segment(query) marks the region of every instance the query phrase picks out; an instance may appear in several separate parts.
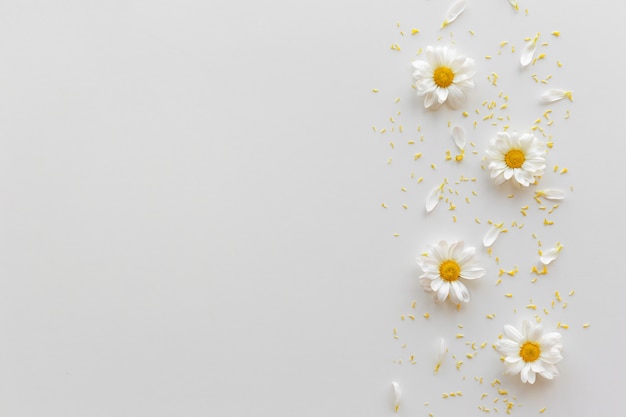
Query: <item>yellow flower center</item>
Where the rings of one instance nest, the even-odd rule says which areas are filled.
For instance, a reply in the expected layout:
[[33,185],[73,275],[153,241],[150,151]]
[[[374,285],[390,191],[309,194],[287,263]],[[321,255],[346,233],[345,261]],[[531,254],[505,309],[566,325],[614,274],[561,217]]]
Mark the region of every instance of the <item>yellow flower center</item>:
[[442,88],[446,88],[450,86],[454,79],[454,73],[450,68],[443,66],[440,67],[436,68],[433,75],[433,79],[436,85]]
[[440,275],[444,280],[449,282],[456,281],[460,276],[461,269],[459,265],[456,261],[452,260],[445,260],[440,264],[439,271]]
[[539,343],[535,342],[531,342],[527,341],[521,346],[519,354],[525,362],[532,362],[536,361],[539,357],[541,352]]
[[525,156],[523,151],[517,149],[509,150],[505,156],[505,161],[506,165],[510,168],[520,168],[525,161]]

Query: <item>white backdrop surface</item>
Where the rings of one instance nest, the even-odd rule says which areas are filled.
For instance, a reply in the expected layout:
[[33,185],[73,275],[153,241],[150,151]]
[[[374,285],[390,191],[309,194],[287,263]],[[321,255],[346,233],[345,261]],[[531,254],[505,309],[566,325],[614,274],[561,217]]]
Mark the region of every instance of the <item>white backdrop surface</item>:
[[[521,0],[517,15],[506,0],[472,0],[462,17],[442,31],[438,28],[450,2],[438,0],[260,2],[248,1],[153,0],[113,1],[0,1],[0,416],[392,416],[391,381],[398,381],[404,392],[398,416],[482,415],[479,405],[505,412],[505,398],[514,403],[511,414],[554,416],[621,415],[618,394],[623,391],[624,291],[623,137],[623,51],[625,2],[602,0],[584,5],[567,1]],[[554,143],[542,185],[567,190],[567,197],[553,213],[540,210],[532,191],[493,186],[480,162],[489,138],[505,124],[526,131],[548,109],[554,111],[539,124]],[[460,309],[436,305],[420,290],[415,257],[438,239],[462,239],[479,248],[489,221],[524,224],[499,237],[491,256],[481,247],[478,254],[490,274],[472,285],[472,302]],[[503,376],[498,354],[491,347],[506,322],[516,324],[537,314],[549,330],[563,322],[564,357],[559,378],[525,387],[517,378]],[[476,85],[463,109],[426,112],[411,86],[411,62],[427,44],[452,44],[477,61]],[[427,192],[446,177],[457,192],[454,212],[443,204],[427,216],[422,206]],[[531,284],[530,266],[537,264],[538,239],[547,247],[561,241],[566,248],[547,274]],[[453,148],[447,121],[464,126],[474,144],[461,163],[445,161],[445,151]],[[518,64],[525,38],[540,32],[546,58],[523,70]],[[537,100],[543,90],[553,88],[574,89],[574,99],[543,107]],[[438,375],[433,375],[437,341],[443,336],[462,368],[449,356]],[[509,97],[508,107],[489,120],[484,100],[502,102],[501,90]],[[488,344],[470,360],[471,342]],[[500,76],[496,87],[486,79],[493,71]],[[445,399],[441,394],[459,391],[464,395]],[[550,306],[558,290],[564,301]],[[516,276],[497,273],[519,267]],[[477,180],[453,184],[463,175]]]

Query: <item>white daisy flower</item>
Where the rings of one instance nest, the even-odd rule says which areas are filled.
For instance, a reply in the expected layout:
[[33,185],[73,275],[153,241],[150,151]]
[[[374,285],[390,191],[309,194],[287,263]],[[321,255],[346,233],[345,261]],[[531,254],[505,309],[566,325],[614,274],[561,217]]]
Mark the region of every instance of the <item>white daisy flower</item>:
[[425,51],[426,61],[417,60],[412,63],[416,70],[413,75],[416,80],[417,96],[425,96],[424,105],[427,109],[436,109],[446,102],[453,110],[462,105],[464,98],[463,89],[475,87],[472,78],[475,73],[474,68],[475,63],[473,59],[458,55],[455,51],[445,46],[428,46]]
[[428,246],[428,252],[417,259],[418,264],[424,273],[420,277],[420,284],[427,293],[432,293],[435,301],[442,302],[449,298],[454,303],[469,302],[470,298],[469,291],[460,279],[471,280],[483,277],[486,273],[485,269],[479,266],[478,262],[474,257],[476,249],[472,247],[465,248],[463,241],[456,241],[449,244],[443,240],[437,245]]
[[537,139],[534,135],[527,133],[520,135],[516,133],[498,132],[496,137],[492,139],[489,147],[486,152],[489,163],[490,176],[498,185],[502,183],[506,180],[512,179],[519,184],[523,186],[528,186],[537,182],[535,177],[543,175],[545,164],[545,144]]
[[523,320],[521,332],[511,325],[504,325],[504,337],[496,342],[496,349],[504,356],[505,374],[510,375],[521,374],[522,383],[534,383],[537,373],[547,379],[552,379],[559,374],[556,364],[562,360],[561,352],[562,348],[560,333],[554,332],[543,334],[543,328],[541,324],[533,324],[527,320]]

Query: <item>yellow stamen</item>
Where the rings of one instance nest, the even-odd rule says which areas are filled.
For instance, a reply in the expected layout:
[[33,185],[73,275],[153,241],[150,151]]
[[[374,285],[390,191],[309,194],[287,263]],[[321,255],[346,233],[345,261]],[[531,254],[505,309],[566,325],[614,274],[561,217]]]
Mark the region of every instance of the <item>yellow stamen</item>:
[[454,79],[454,73],[450,68],[443,66],[436,68],[433,75],[433,80],[437,86],[442,87],[440,88],[445,88],[449,87],[452,83]]
[[510,168],[520,168],[523,164],[525,160],[525,156],[522,150],[515,149],[510,149],[505,156],[505,161],[506,165]]
[[441,278],[446,281],[451,282],[456,281],[460,276],[461,269],[457,262],[453,260],[444,260],[440,265],[439,270]]
[[519,354],[525,362],[532,362],[536,361],[539,357],[541,352],[539,344],[536,342],[532,342],[528,341],[523,344],[521,348]]

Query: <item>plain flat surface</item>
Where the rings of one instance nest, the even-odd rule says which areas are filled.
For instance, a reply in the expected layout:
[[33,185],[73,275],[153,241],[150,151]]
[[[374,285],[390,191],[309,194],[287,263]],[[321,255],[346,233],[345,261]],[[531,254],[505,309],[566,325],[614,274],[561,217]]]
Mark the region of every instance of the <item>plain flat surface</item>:
[[[615,47],[623,37],[624,2],[603,0],[577,9],[569,1],[521,1],[518,15],[505,0],[469,1],[467,11],[443,32],[438,29],[450,2],[438,1],[181,1],[86,2],[65,0],[0,3],[0,416],[249,416],[392,415],[391,380],[398,380],[404,392],[399,415],[483,414],[477,406],[506,408],[505,397],[516,403],[512,414],[561,416],[617,414],[609,394],[623,391],[624,303],[622,169],[625,146],[621,136],[624,56]],[[480,163],[486,143],[505,123],[525,131],[550,107],[554,124],[539,123],[554,143],[542,185],[567,190],[567,199],[550,215],[540,210],[528,190],[492,186]],[[488,221],[525,223],[500,237],[491,256],[478,249],[489,275],[471,286],[473,301],[458,312],[451,306],[436,306],[419,288],[414,257],[439,239],[461,239],[479,247]],[[567,322],[560,378],[526,387],[515,378],[503,376],[498,356],[490,347],[504,326],[537,314],[548,329]],[[476,88],[470,93],[465,111],[426,113],[411,87],[411,63],[420,47],[454,42],[459,51],[477,60]],[[530,267],[537,264],[538,239],[548,247],[560,240],[566,248],[547,274],[532,285]],[[447,123],[462,124],[474,144],[461,164],[445,161],[445,150],[454,150]],[[424,197],[445,177],[452,183],[455,212],[443,205],[427,216],[423,209]],[[540,32],[546,59],[522,71],[518,65],[523,39]],[[449,356],[437,376],[432,374],[438,338],[447,339],[451,353],[465,362],[458,372]],[[538,104],[539,95],[548,87],[574,89],[575,103]],[[517,267],[521,272],[496,285],[499,270]],[[485,100],[498,102],[495,119],[486,120]],[[501,396],[490,383],[497,377],[510,394]],[[488,344],[471,360],[472,342]],[[550,304],[559,290],[568,308]],[[463,391],[463,397],[443,399],[441,393]],[[500,110],[502,90],[509,98],[509,109]],[[486,79],[493,71],[500,76],[496,87]],[[476,181],[454,183],[463,175]]]

